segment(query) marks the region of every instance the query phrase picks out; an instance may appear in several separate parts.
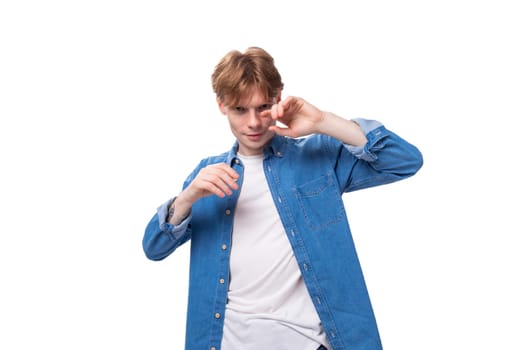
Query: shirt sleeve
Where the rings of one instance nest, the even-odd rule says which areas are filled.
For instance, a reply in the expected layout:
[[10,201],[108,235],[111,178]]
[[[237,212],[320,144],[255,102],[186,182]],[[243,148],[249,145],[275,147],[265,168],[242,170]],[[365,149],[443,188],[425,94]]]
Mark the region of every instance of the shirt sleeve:
[[188,225],[191,220],[191,213],[183,220],[177,225],[172,225],[167,221],[169,208],[172,203],[176,197],[167,201],[157,208],[157,213],[160,230],[172,234],[174,239],[180,239],[184,234]]
[[377,156],[373,152],[375,144],[380,140],[380,133],[375,133],[371,134],[372,131],[377,130],[384,125],[378,121],[360,118],[351,119],[358,124],[366,136],[368,141],[366,145],[360,146],[354,146],[347,144],[344,145],[354,156],[365,161],[371,162],[377,159]]

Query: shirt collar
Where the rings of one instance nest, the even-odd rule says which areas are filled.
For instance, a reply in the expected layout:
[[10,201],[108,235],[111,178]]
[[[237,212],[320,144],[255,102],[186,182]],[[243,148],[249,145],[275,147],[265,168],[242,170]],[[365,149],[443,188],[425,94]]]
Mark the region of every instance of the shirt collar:
[[[286,137],[278,135],[275,135],[270,141],[264,148],[265,159],[271,156],[282,157],[284,153],[284,149],[286,144]],[[234,144],[228,153],[227,156],[226,162],[232,166],[237,158],[237,152],[239,145],[237,139]]]

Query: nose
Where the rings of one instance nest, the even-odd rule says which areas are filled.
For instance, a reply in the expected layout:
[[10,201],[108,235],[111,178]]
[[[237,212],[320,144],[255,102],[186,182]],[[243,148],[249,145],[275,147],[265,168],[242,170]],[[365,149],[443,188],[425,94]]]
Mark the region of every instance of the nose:
[[262,124],[261,122],[261,118],[258,111],[257,112],[254,108],[250,108],[249,110],[248,121],[248,126],[251,128],[257,128]]

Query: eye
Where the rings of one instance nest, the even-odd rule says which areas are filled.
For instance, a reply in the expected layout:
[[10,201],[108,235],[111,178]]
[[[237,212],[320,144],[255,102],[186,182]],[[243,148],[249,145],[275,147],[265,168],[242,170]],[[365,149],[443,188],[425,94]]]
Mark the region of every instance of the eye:
[[271,109],[272,105],[273,104],[268,103],[266,104],[264,104],[257,107],[257,112],[260,112],[258,113]]
[[236,114],[242,114],[246,113],[247,109],[247,108],[240,106],[235,106],[233,109]]

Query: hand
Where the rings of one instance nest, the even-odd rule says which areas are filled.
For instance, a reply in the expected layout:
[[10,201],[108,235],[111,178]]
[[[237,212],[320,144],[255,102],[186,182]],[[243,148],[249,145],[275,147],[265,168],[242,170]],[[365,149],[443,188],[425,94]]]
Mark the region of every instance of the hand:
[[203,197],[211,195],[216,195],[222,198],[228,195],[232,195],[234,190],[239,188],[237,181],[239,178],[239,174],[231,167],[224,163],[210,165],[200,170],[198,174],[188,187],[181,194],[182,197],[189,202],[193,203]]
[[275,125],[268,128],[280,135],[292,137],[296,137],[305,136],[319,131],[319,125],[324,119],[324,113],[316,107],[302,99],[302,98],[290,96],[276,104],[274,104],[270,110],[263,113],[271,115],[272,119],[280,122],[287,127],[282,127]]

